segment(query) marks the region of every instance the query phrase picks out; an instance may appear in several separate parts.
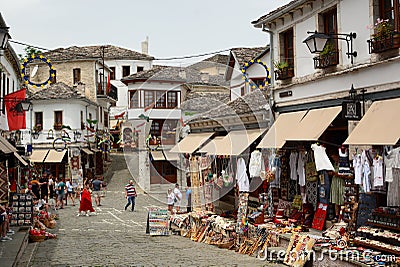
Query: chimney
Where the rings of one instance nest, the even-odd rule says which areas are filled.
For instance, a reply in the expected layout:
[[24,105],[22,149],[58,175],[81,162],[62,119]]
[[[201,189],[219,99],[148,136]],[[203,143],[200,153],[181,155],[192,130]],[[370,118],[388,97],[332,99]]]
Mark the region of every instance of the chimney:
[[148,49],[149,43],[148,39],[149,40],[148,36],[146,36],[146,40],[142,42],[141,43],[142,53],[146,55],[148,55]]

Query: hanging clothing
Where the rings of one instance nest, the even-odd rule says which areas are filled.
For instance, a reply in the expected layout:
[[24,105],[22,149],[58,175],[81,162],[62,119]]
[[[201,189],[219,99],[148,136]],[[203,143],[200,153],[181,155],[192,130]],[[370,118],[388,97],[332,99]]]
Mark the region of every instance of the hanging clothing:
[[[318,188],[318,192],[319,202],[325,204],[329,204],[330,200],[330,188],[331,182],[330,184],[330,179],[329,175],[327,171],[322,171],[319,175],[319,176],[323,176],[318,179],[319,183]],[[323,183],[321,182],[322,180],[323,182]]]
[[361,153],[362,171],[362,188],[364,193],[369,193],[371,188],[370,180],[371,168],[370,170],[369,160],[368,162],[366,151],[363,151],[362,155]]
[[298,155],[297,166],[297,173],[299,180],[299,185],[301,186],[305,186],[306,183],[305,170],[306,155],[305,151],[300,151]]
[[387,203],[388,206],[400,206],[400,168],[394,168],[392,169],[393,177],[393,181],[389,183],[388,184]]
[[388,152],[388,153],[384,160],[386,168],[385,169],[385,181],[389,183],[392,182],[393,182],[393,168],[400,168],[400,147],[398,147]]
[[340,148],[338,149],[339,153],[339,161],[338,174],[341,175],[351,175],[349,159],[348,149],[346,148]]
[[380,156],[378,156],[373,159],[373,166],[374,170],[373,175],[374,175],[373,184],[374,187],[378,186],[382,186],[384,185],[383,172],[383,158]]
[[337,175],[333,175],[332,180],[330,191],[330,197],[331,203],[333,203],[339,205],[343,205],[344,203],[345,187],[345,183],[343,179]]
[[326,148],[322,146],[316,144],[312,144],[311,147],[314,152],[314,157],[317,171],[325,170],[329,170],[333,171],[335,169],[334,168],[328,157],[326,153]]
[[280,188],[280,184],[281,168],[281,158],[274,153],[269,157],[269,170],[275,171],[275,178],[270,184],[270,186],[276,188]]
[[256,177],[260,177],[261,171],[265,171],[265,167],[261,151],[257,150],[256,150],[251,153],[251,155],[249,165],[249,170],[250,176],[251,178]]
[[353,164],[354,174],[355,184],[362,184],[362,173],[363,165],[361,161],[361,154],[358,154],[353,156]]
[[239,158],[237,161],[236,179],[239,189],[240,192],[248,192],[249,190],[249,181],[246,170],[246,166],[245,161],[243,158]]
[[292,180],[296,180],[297,182],[297,161],[298,153],[296,151],[292,151],[290,154],[289,160],[290,172],[290,179]]

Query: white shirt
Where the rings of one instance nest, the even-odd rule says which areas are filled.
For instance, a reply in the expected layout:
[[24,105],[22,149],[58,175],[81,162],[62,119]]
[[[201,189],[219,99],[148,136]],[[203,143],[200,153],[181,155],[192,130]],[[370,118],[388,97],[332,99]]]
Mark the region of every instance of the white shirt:
[[173,205],[174,203],[175,194],[172,192],[169,194],[167,194],[167,204],[169,205]]
[[181,191],[177,188],[175,187],[173,191],[175,197],[176,196],[178,199],[177,198],[178,202],[182,200],[182,195]]
[[312,144],[311,147],[313,149],[314,153],[314,157],[317,171],[324,170],[329,170],[334,171],[334,168],[328,157],[326,153],[326,148],[322,146],[320,146],[316,144]]
[[246,171],[246,166],[245,162],[243,158],[239,158],[237,162],[237,165],[236,178],[240,193],[241,192],[249,192],[249,180]]
[[299,185],[301,186],[305,186],[306,182],[305,175],[305,167],[306,155],[304,151],[300,151],[299,154],[297,164],[297,172],[299,179]]
[[292,180],[297,180],[297,174],[298,176],[297,167],[297,159],[298,153],[294,151],[292,151],[289,158],[290,174],[291,181]]

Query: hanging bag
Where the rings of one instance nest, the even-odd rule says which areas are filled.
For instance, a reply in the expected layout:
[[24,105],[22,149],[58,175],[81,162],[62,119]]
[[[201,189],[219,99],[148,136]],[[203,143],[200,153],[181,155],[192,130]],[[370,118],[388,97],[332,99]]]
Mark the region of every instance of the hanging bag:
[[307,159],[307,160],[305,168],[306,176],[306,181],[311,182],[316,182],[318,178],[318,173],[316,169],[315,160],[314,162],[313,152],[310,151],[306,153],[308,154]]

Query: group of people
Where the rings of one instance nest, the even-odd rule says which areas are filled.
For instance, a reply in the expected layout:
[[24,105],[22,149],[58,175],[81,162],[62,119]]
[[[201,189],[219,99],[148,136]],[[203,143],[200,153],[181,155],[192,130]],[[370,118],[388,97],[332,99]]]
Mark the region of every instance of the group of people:
[[[169,188],[167,194],[167,198],[168,210],[172,213],[174,212],[174,208],[177,213],[181,212],[180,211],[180,209],[182,202],[182,193],[179,188],[179,184],[177,182],[174,189]],[[186,188],[186,199],[188,204],[187,207],[187,212],[191,212],[191,190],[190,188]]]
[[87,216],[89,212],[94,212],[93,205],[92,207],[91,192],[92,192],[94,196],[96,205],[101,207],[101,198],[105,188],[105,184],[102,177],[97,177],[91,180],[87,179],[83,180],[81,173],[76,182],[67,177],[64,181],[62,178],[54,179],[53,175],[46,172],[44,172],[39,179],[33,178],[29,183],[29,187],[30,191],[33,195],[35,205],[37,205],[39,209],[46,209],[47,211],[49,205],[54,206],[55,209],[63,209],[65,205],[67,205],[70,200],[71,205],[75,207],[75,200],[80,197],[79,213],[78,215],[85,211]]

